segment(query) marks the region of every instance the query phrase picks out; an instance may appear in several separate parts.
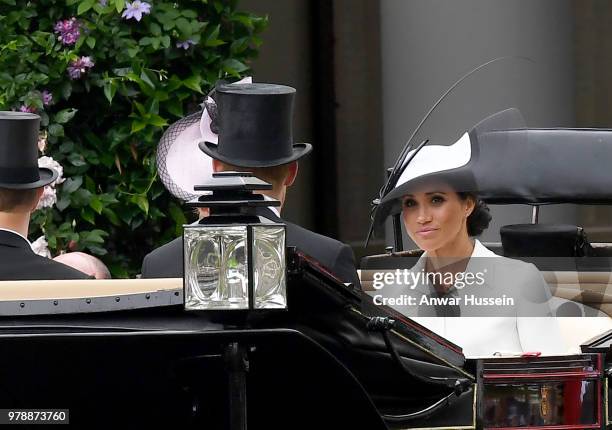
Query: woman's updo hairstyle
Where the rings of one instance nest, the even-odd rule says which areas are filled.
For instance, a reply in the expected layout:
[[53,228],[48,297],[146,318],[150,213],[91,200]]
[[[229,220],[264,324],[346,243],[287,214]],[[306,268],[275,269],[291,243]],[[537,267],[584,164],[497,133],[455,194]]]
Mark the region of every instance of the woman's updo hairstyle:
[[478,198],[475,194],[467,192],[458,192],[459,197],[463,200],[470,198],[474,200],[475,204],[474,209],[467,219],[467,229],[469,237],[475,237],[481,235],[488,227],[492,218],[489,208],[484,201]]

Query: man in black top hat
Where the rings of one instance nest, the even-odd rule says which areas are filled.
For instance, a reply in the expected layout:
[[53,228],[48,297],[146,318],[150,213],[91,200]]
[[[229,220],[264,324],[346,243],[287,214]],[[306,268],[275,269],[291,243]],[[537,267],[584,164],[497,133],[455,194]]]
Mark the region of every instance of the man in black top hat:
[[[262,192],[265,196],[281,201],[281,208],[267,207],[258,209],[258,214],[275,222],[284,222],[287,226],[287,245],[295,247],[316,259],[332,273],[344,282],[359,285],[352,251],[350,247],[336,240],[323,236],[281,219],[280,212],[285,202],[287,188],[292,185],[298,174],[298,159],[309,153],[313,147],[308,143],[293,143],[292,128],[292,118],[295,89],[287,86],[257,83],[253,84],[234,84],[218,86],[215,92],[216,109],[211,110],[207,104],[208,113],[213,117],[213,130],[218,130],[218,143],[202,140],[198,144],[201,151],[213,158],[213,171],[251,171],[255,176],[272,184],[272,190]],[[176,239],[145,256],[141,273],[144,278],[183,277],[183,248],[182,237]]]
[[37,280],[60,279],[88,279],[87,275],[65,265],[35,254],[27,238],[30,214],[35,209],[43,191],[43,187],[56,179],[58,174],[54,169],[38,167],[37,144],[40,118],[34,114],[14,112],[0,112],[0,280]]

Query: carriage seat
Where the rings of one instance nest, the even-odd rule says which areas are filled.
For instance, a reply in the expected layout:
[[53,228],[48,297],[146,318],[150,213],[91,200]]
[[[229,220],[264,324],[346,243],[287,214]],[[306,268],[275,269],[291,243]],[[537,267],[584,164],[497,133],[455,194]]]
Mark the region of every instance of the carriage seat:
[[582,257],[592,255],[592,248],[582,227],[565,224],[516,224],[504,226],[500,229],[500,233],[504,255],[508,257]]

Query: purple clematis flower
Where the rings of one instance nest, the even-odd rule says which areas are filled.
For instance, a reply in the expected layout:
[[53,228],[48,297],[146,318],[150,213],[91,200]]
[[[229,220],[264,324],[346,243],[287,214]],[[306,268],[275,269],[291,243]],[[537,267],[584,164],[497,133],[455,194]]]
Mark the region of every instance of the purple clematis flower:
[[136,21],[140,21],[143,15],[150,14],[151,4],[140,0],[135,0],[131,3],[127,2],[126,7],[122,14],[122,18],[129,19],[135,19]]
[[83,56],[73,61],[67,69],[70,78],[74,80],[74,79],[78,79],[91,68],[95,65],[89,56]]
[[43,106],[49,106],[53,101],[53,97],[51,93],[47,90],[43,90],[41,94],[42,98]]
[[181,48],[185,50],[189,49],[192,46],[196,44],[192,39],[186,39],[188,40],[176,42],[176,46],[177,48]]
[[64,45],[74,45],[80,36],[80,24],[75,17],[71,17],[73,18],[58,21],[53,28],[58,35],[58,40]]
[[34,113],[36,112],[35,108],[25,105],[21,105],[19,109],[20,112],[29,113]]

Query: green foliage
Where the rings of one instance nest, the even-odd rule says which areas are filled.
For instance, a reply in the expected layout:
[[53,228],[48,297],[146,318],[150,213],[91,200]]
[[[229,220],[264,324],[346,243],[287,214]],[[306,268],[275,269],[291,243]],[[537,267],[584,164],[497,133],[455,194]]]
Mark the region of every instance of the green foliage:
[[[132,276],[138,272],[145,253],[176,236],[191,215],[169,196],[156,176],[155,155],[157,143],[165,127],[189,112],[195,111],[207,91],[220,78],[239,78],[248,71],[248,63],[256,54],[261,41],[258,36],[266,26],[268,19],[237,11],[236,1],[200,0],[151,2],[151,11],[140,20],[121,18],[128,5],[124,0],[41,0],[34,2],[20,0],[0,0],[0,110],[27,108],[41,115],[42,128],[48,139],[45,155],[51,156],[63,166],[66,181],[57,186],[57,205],[34,212],[30,229],[34,238],[44,232],[53,254],[65,250],[83,250],[99,256],[108,264],[114,276]],[[76,17],[81,33],[74,45],[63,45],[55,28],[56,22]],[[66,69],[83,57],[89,57],[95,65],[83,68],[80,77],[71,80]],[[54,98],[50,105],[44,105],[43,91],[49,91]]]

